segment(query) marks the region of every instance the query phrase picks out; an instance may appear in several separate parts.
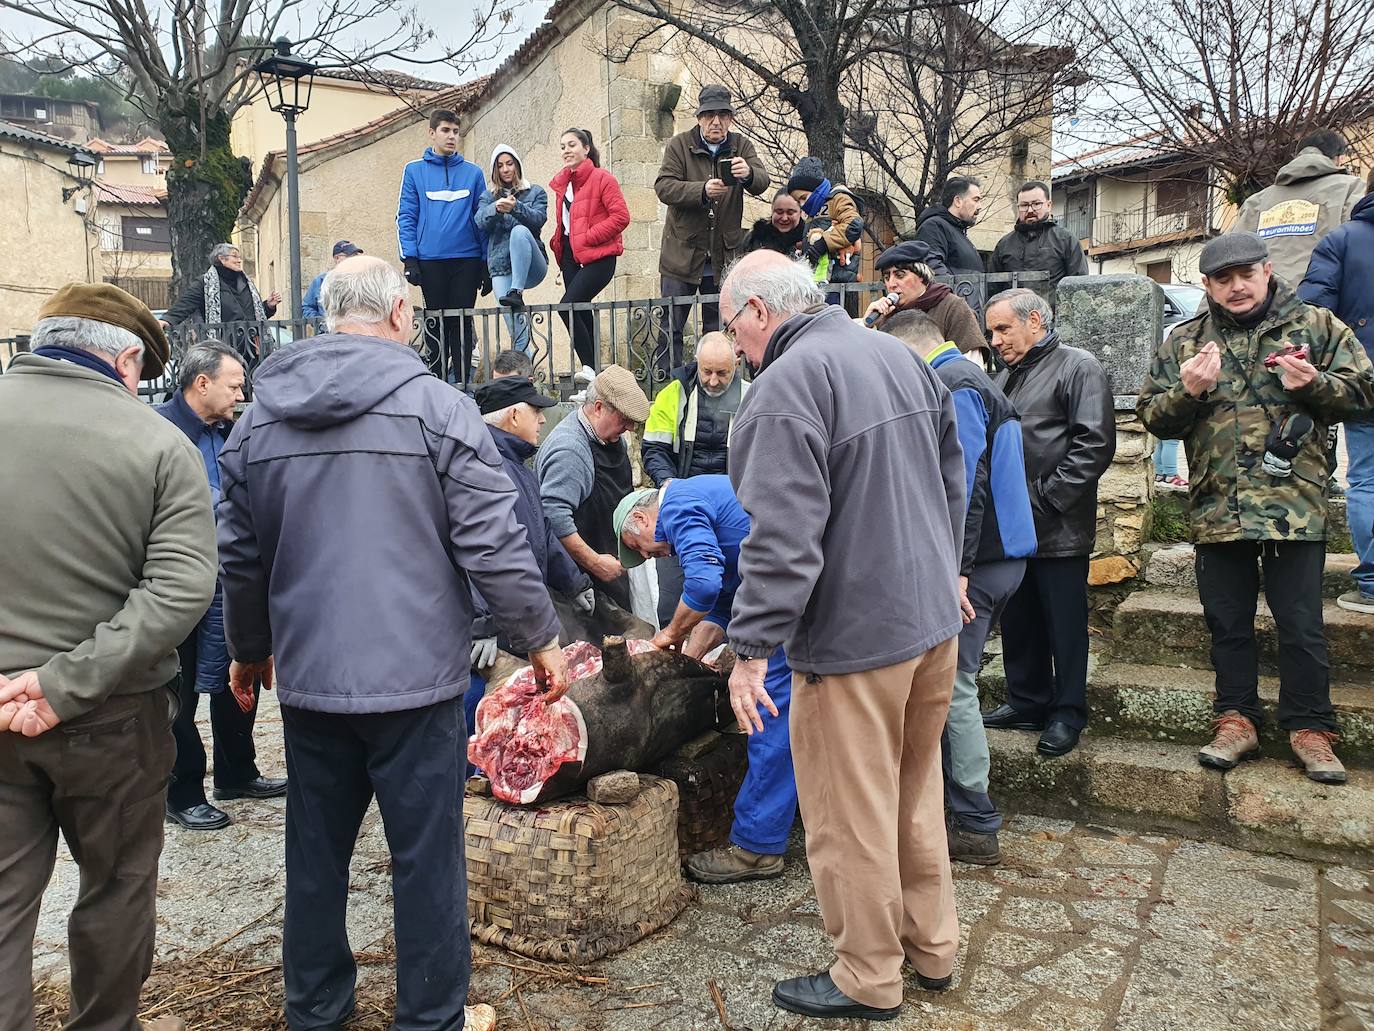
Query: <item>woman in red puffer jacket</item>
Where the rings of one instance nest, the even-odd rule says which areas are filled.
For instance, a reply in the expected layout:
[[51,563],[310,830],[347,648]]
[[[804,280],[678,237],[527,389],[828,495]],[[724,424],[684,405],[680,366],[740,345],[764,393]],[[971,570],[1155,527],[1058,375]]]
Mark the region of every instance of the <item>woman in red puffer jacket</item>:
[[[612,174],[599,166],[599,155],[589,131],[572,127],[562,135],[560,147],[564,166],[550,181],[551,201],[556,211],[555,230],[550,245],[563,276],[565,291],[559,303],[589,302],[605,289],[614,275],[617,257],[624,252],[622,236],[631,219],[619,184]],[[568,327],[577,355],[584,366],[595,368],[597,360],[592,311],[578,311],[569,320],[569,313],[559,313]]]

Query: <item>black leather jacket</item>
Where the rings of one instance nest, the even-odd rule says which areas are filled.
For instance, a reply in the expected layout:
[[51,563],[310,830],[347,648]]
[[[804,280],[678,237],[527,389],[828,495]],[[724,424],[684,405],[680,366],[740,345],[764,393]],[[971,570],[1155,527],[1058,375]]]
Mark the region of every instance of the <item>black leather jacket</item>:
[[1097,484],[1114,456],[1116,442],[1113,400],[1106,374],[1099,360],[1087,351],[1061,344],[1053,331],[1029,351],[1016,366],[1001,371],[994,380],[1020,413],[1025,461],[1038,542],[1036,558],[1084,556],[1094,551],[1097,519]]

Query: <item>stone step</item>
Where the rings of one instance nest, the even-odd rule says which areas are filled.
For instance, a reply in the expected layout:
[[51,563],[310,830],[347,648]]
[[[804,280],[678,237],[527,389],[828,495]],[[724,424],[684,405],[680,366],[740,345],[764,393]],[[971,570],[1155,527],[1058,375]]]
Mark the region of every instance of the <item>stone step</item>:
[[[1088,683],[1091,729],[1094,736],[1169,742],[1199,747],[1209,739],[1214,685],[1212,670],[1183,667],[1118,663],[1096,653],[1090,657]],[[1342,732],[1336,750],[1347,766],[1374,767],[1374,685],[1332,684],[1331,695]],[[1290,757],[1287,733],[1278,726],[1276,712],[1279,684],[1276,677],[1261,677],[1259,690],[1264,712],[1264,724],[1261,730],[1261,753],[1284,762]],[[1001,655],[993,658],[978,676],[985,709],[1005,700],[1006,688]]]
[[[1193,546],[1189,544],[1178,544],[1154,550],[1149,556],[1145,568],[1145,582],[1155,588],[1196,595],[1197,587]],[[1352,552],[1327,554],[1323,577],[1323,596],[1333,600],[1341,594],[1354,589],[1352,574],[1358,563],[1358,558]]]
[[1063,757],[1051,759],[1038,756],[1034,732],[989,731],[993,798],[1015,811],[1165,832],[1262,851],[1277,852],[1308,859],[1368,865],[1374,845],[1374,771],[1351,770],[1349,783],[1335,787],[1309,781],[1299,770],[1270,758],[1247,763],[1225,774],[1199,766],[1194,746],[1085,736],[1077,749]]
[[[1114,627],[1107,649],[1111,658],[1124,662],[1210,669],[1210,636],[1197,597],[1149,589],[1134,593],[1115,610]],[[1322,605],[1332,678],[1359,684],[1374,682],[1374,616],[1345,611],[1329,600]],[[1277,639],[1274,622],[1261,595],[1257,613],[1256,626],[1262,673],[1276,673]]]

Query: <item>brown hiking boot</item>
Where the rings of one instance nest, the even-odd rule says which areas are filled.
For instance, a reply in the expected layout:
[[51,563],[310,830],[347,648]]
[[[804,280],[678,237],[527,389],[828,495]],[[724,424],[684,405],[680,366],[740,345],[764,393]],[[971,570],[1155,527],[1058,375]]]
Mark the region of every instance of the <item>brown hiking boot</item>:
[[1198,752],[1199,761],[1202,765],[1223,770],[1233,769],[1241,760],[1258,757],[1258,743],[1257,731],[1251,721],[1236,710],[1227,710],[1213,721],[1213,741]]
[[685,862],[686,873],[692,880],[709,884],[725,884],[749,880],[774,878],[782,875],[784,864],[783,856],[759,854],[731,844],[724,847],[691,855]]
[[1335,732],[1312,729],[1302,729],[1290,732],[1290,746],[1296,758],[1305,769],[1307,778],[1317,782],[1328,784],[1341,784],[1347,781],[1346,770],[1331,748],[1331,743],[1339,737]]

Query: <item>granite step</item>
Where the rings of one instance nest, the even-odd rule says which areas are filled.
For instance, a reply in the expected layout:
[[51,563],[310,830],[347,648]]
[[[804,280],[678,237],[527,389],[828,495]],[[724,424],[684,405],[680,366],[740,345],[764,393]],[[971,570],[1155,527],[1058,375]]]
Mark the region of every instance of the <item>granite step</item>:
[[1198,765],[1195,746],[1097,737],[1088,732],[1076,750],[1061,758],[1047,759],[1035,752],[1035,733],[989,730],[993,798],[1013,811],[1084,821],[1089,819],[1146,831],[1160,831],[1260,851],[1275,852],[1318,861],[1351,862],[1366,867],[1374,856],[1374,770],[1352,770],[1348,784],[1337,786],[1315,784],[1295,768],[1272,758],[1246,763],[1224,774]]
[[[1209,739],[1215,676],[1210,669],[1114,662],[1096,653],[1090,657],[1088,683],[1091,728],[1094,736],[1175,743],[1198,748]],[[1374,767],[1374,686],[1342,683],[1332,684],[1331,695],[1342,733],[1336,749],[1343,762],[1352,767]],[[1278,678],[1265,676],[1260,679],[1259,692],[1264,711],[1261,739],[1261,754],[1284,762],[1290,757],[1287,733],[1277,725]],[[1005,700],[1006,686],[1001,655],[993,657],[978,678],[985,709]]]
[[[1114,661],[1210,669],[1210,635],[1197,597],[1156,590],[1136,591],[1117,608],[1107,652]],[[1347,683],[1374,684],[1374,615],[1344,611],[1329,599],[1322,605],[1332,678]],[[1262,673],[1273,674],[1277,669],[1277,636],[1273,618],[1261,596],[1256,621]]]
[[[1153,550],[1146,563],[1144,578],[1147,585],[1160,590],[1169,590],[1196,596],[1197,588],[1193,544],[1178,544]],[[1358,563],[1358,557],[1348,551],[1327,554],[1323,576],[1323,596],[1333,600],[1341,594],[1354,589],[1352,574]]]

